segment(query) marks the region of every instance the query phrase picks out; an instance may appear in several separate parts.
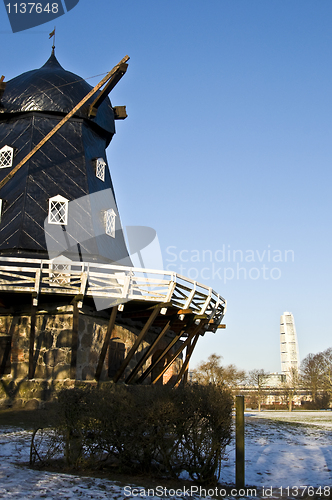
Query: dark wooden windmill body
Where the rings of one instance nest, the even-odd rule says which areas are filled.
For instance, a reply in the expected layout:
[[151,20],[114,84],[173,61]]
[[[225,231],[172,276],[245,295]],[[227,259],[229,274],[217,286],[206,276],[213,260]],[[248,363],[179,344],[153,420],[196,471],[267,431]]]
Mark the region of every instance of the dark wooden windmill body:
[[[78,76],[63,69],[53,54],[42,68],[25,73],[5,83],[2,77],[0,84],[0,377],[17,388],[16,396],[20,397],[19,387],[22,379],[35,384],[47,381],[124,381],[128,383],[165,383],[169,381],[176,385],[185,380],[190,357],[200,336],[219,327],[225,310],[225,300],[211,289],[174,273],[133,268],[125,242],[106,156],[106,149],[115,133],[115,119],[126,117],[125,107],[112,107],[108,94],[126,72],[126,58],[94,89]],[[5,389],[2,397],[9,397]]]
[[[57,224],[48,223],[50,199],[60,196],[69,203],[82,198],[83,208],[69,215],[70,224],[66,223],[67,245],[55,244],[54,250],[76,260],[79,252],[77,245],[78,241],[85,260],[111,263],[126,259],[130,263],[121,228],[105,151],[115,133],[114,118],[115,113],[107,96],[101,103],[96,116],[92,117],[89,109],[93,98],[62,126],[60,130],[39,149],[1,189],[2,206],[0,234],[0,255],[49,258],[49,250],[45,236],[50,232],[52,237]],[[53,53],[43,68],[25,73],[8,82],[1,100],[0,115],[0,147],[12,148],[12,162],[0,162],[0,181],[7,177],[9,168],[22,161],[31,150],[90,92],[92,87],[79,77],[63,69]],[[90,197],[94,193],[101,192],[108,190],[109,206],[104,209],[114,210],[116,223],[116,238],[110,239],[98,225],[95,207],[90,205],[99,197]]]

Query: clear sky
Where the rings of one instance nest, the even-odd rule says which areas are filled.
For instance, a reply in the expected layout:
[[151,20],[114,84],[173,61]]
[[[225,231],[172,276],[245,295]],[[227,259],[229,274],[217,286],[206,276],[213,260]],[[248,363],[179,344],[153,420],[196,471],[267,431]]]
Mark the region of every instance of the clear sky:
[[[52,41],[47,37],[56,24],[56,56],[63,67],[85,78],[107,72],[127,53],[130,57],[128,72],[111,94],[112,105],[127,105],[128,119],[117,123],[117,133],[108,150],[108,157],[123,225],[145,225],[157,229],[165,266],[210,286],[227,299],[226,329],[205,335],[196,346],[192,366],[215,352],[222,355],[225,363],[233,363],[244,369],[263,368],[269,371],[280,371],[279,320],[285,310],[294,313],[301,358],[332,346],[331,325],[331,282],[332,38],[332,3],[327,0],[81,0],[75,8],[53,22],[19,33],[12,34],[4,5],[0,5],[1,72],[7,80],[25,71],[40,67],[50,57]],[[92,85],[98,83],[99,77],[89,80]]]

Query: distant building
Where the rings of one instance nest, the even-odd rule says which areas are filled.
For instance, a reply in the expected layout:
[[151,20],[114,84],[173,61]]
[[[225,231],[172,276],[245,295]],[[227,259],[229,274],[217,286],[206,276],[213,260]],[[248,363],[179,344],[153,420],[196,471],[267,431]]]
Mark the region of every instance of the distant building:
[[283,374],[288,375],[294,369],[298,372],[299,366],[299,352],[296,332],[294,319],[293,314],[289,312],[285,312],[280,319],[280,338],[281,360],[281,370]]
[[264,375],[259,375],[259,386],[263,388],[267,388],[271,387],[272,388],[283,387],[283,385],[286,381],[286,375],[284,374],[275,373],[272,373]]

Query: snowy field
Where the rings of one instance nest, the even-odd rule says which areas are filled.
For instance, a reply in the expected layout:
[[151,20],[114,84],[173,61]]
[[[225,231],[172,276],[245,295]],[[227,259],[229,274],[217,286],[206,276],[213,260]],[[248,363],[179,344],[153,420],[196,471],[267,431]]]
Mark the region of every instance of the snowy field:
[[[306,486],[313,486],[316,492],[320,486],[323,492],[321,498],[324,497],[324,486],[332,487],[332,411],[309,411],[293,412],[263,411],[263,412],[246,412],[246,429],[245,436],[246,448],[245,452],[246,484],[268,488],[272,487],[276,494],[288,492],[288,487],[296,493],[295,487]],[[228,483],[234,481],[234,460],[235,453],[233,445],[229,451],[229,457],[221,474],[220,482]],[[299,493],[296,497],[300,497],[304,487]]]
[[[263,487],[266,498],[285,498],[305,498],[309,492],[310,497],[325,498],[332,485],[332,412],[266,412],[246,412],[246,485],[257,488],[257,492],[251,491],[251,498],[263,498]],[[211,491],[199,491],[184,489],[177,492],[169,490],[165,492],[161,481],[159,490],[149,491],[142,484],[124,486],[108,480],[32,470],[21,464],[28,462],[31,433],[26,431],[2,426],[0,430],[0,498],[13,499],[60,499],[95,499],[158,498],[205,498]],[[218,498],[233,498],[233,495],[225,495],[224,484],[234,485],[235,468],[234,463],[234,444],[228,448],[228,458],[225,462],[220,479],[220,483],[213,497]],[[239,493],[242,498],[247,497],[246,490]],[[308,485],[313,488],[304,490]]]

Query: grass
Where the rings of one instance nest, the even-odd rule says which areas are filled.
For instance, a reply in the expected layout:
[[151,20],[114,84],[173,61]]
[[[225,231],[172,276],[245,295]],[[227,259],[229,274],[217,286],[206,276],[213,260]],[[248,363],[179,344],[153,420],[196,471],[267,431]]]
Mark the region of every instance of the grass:
[[54,405],[50,404],[45,409],[37,410],[32,410],[22,409],[18,410],[6,409],[0,410],[0,427],[8,426],[13,427],[18,427],[25,430],[31,431],[38,427],[51,427],[54,423],[56,419],[56,409]]

